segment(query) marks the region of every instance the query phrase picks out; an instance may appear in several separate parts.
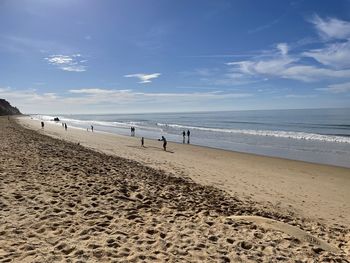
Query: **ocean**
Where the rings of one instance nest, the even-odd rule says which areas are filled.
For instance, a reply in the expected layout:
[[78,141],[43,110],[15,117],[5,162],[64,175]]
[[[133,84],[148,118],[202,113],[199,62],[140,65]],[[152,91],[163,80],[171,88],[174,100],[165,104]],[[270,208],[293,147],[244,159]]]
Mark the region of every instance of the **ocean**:
[[125,135],[130,135],[130,127],[134,126],[136,130],[136,136],[148,139],[157,139],[164,135],[168,141],[183,143],[182,131],[190,130],[191,134],[190,139],[191,144],[241,152],[326,164],[339,166],[350,167],[350,108],[342,109],[311,109],[289,110],[266,110],[211,112],[171,113],[120,114],[92,115],[32,115],[33,118],[47,121],[51,121],[54,117],[58,117],[69,126],[86,129],[93,125],[95,131],[101,131]]

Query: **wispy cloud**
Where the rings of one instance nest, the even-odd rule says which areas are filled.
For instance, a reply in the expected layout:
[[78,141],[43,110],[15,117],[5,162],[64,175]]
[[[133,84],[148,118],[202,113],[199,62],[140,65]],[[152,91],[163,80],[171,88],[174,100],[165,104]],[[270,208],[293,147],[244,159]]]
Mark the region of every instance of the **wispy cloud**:
[[199,98],[240,98],[249,97],[253,95],[249,93],[225,93],[221,91],[199,92],[183,93],[185,92],[177,93],[149,93],[133,91],[129,89],[115,90],[117,89],[108,89],[92,88],[90,89],[77,89],[69,90],[70,93],[92,96],[105,96],[105,99],[114,99],[113,96],[118,96],[121,94],[127,94],[135,98],[140,97],[157,97],[172,98],[176,97]]
[[132,74],[124,75],[124,77],[131,78],[138,78],[140,80],[139,83],[151,83],[152,81],[152,79],[154,79],[158,78],[161,74],[161,73],[143,74],[145,73],[138,73],[136,74]]
[[34,104],[38,103],[49,104],[53,101],[57,101],[60,97],[56,93],[48,92],[39,94],[36,89],[15,89],[8,87],[6,88],[0,88],[0,96],[4,98],[7,98],[11,100],[17,101],[17,104]]
[[75,54],[71,55],[52,55],[44,59],[47,60],[49,64],[53,65],[64,71],[77,72],[82,72],[86,71],[87,66],[84,64],[88,61],[86,59],[82,59],[82,56],[79,54]]
[[278,43],[280,44],[276,44],[278,45],[276,46],[279,51],[280,49],[280,51],[283,56],[288,54],[289,47],[288,47],[287,43]]
[[[318,45],[324,45],[321,48],[308,50],[300,53],[290,52],[291,46],[286,43],[278,43],[275,50],[270,52],[262,51],[260,56],[252,56],[247,60],[234,61],[227,63],[231,68],[233,74],[243,74],[243,77],[252,78],[263,77],[272,78],[280,78],[297,80],[305,82],[316,82],[322,80],[334,80],[350,78],[350,22],[341,20],[334,18],[328,18],[324,19],[316,15],[309,20],[315,27],[316,32],[322,37],[322,41],[319,41]],[[311,58],[315,61],[306,60],[306,58]]]
[[318,49],[314,49],[303,53],[304,56],[313,58],[314,59],[323,65],[331,67],[340,69],[343,68],[349,68],[350,66],[350,42],[348,41],[344,43],[334,43],[330,44],[323,48]]
[[1,47],[11,52],[18,53],[25,53],[34,51],[41,53],[64,52],[70,52],[71,48],[70,48],[63,44],[55,41],[27,37],[23,36],[9,35],[0,35],[0,47]]
[[284,98],[297,98],[301,99],[306,98],[312,98],[317,97],[317,94],[288,94],[284,96],[286,97]]
[[75,89],[69,90],[70,93],[81,94],[110,94],[114,92],[113,90],[109,90],[96,88],[91,88],[93,89]]
[[324,19],[315,14],[310,21],[310,22],[314,24],[316,29],[318,33],[322,38],[326,40],[335,39],[346,39],[350,38],[350,23],[347,21],[340,20],[336,18],[326,18]]
[[224,92],[219,90],[207,92],[171,92],[167,93],[147,92],[140,92],[127,89],[115,89],[93,88],[73,89],[66,93],[59,94],[47,92],[43,93],[33,89],[13,89],[8,87],[6,88],[0,88],[0,97],[7,99],[14,105],[24,112],[44,112],[48,113],[53,112],[63,113],[86,112],[99,112],[103,113],[110,112],[128,112],[153,111],[157,109],[168,110],[180,110],[190,106],[196,105],[197,108],[205,111],[210,103],[216,102],[215,106],[217,110],[217,103],[223,102],[230,103],[234,100],[240,100],[254,96],[253,94],[245,92],[240,93]]
[[279,23],[280,19],[285,15],[283,15],[278,18],[271,21],[263,25],[261,25],[257,27],[254,29],[249,30],[248,33],[251,34],[259,32],[267,29],[273,26],[278,23]]
[[347,83],[333,84],[330,85],[326,88],[318,88],[317,90],[325,91],[333,93],[345,93],[350,92],[350,82],[345,82]]

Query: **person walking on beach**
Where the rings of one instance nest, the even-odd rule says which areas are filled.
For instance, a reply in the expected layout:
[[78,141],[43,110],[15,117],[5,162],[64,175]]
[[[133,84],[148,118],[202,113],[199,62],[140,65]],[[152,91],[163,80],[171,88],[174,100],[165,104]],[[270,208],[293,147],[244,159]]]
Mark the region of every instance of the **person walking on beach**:
[[144,137],[142,137],[141,140],[141,147],[144,147]]
[[131,136],[134,136],[135,134],[135,127],[132,126],[131,129]]
[[184,129],[182,133],[183,137],[183,145],[185,143],[185,139],[186,133]]
[[65,122],[64,126],[66,132],[67,130],[67,124]]
[[92,124],[91,126],[91,132],[92,130],[92,133],[94,128]]
[[187,142],[189,145],[190,141],[190,132],[191,131],[187,130],[187,134],[188,138]]
[[163,147],[164,151],[166,151],[167,141],[165,137],[163,135],[162,138],[157,140],[162,141],[163,141]]
[[44,129],[44,122],[42,120],[41,124],[41,128]]

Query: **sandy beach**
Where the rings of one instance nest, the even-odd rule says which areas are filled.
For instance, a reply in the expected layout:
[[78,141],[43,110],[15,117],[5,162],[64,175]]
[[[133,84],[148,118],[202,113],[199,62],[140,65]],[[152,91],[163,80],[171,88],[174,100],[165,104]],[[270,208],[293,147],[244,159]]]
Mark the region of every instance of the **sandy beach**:
[[188,145],[168,143],[168,152],[162,151],[160,142],[146,140],[144,148],[140,147],[140,139],[68,128],[67,132],[58,125],[47,123],[42,131],[38,122],[25,118],[20,118],[21,127],[14,119],[0,118],[0,262],[281,262],[348,262],[350,245],[348,192],[349,186],[349,169],[305,163],[224,151]]
[[188,177],[201,184],[215,186],[233,196],[237,195],[261,201],[265,201],[267,206],[273,206],[295,212],[305,218],[317,219],[328,224],[340,224],[350,226],[350,169],[346,168],[309,163],[254,155],[177,143],[168,142],[168,152],[162,151],[162,142],[146,139],[144,148],[140,147],[140,138],[97,132],[92,133],[85,130],[70,128],[67,133],[60,125],[46,122],[45,131],[41,131],[39,121],[28,118],[20,118],[20,123],[26,127],[50,136],[72,142],[79,143],[84,146],[101,152],[137,161],[145,165],[184,177]]

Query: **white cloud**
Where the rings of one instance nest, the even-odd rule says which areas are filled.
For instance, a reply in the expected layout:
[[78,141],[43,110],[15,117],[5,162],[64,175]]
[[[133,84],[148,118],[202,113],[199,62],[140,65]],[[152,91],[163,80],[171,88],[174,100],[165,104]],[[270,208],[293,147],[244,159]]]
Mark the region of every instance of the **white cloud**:
[[215,102],[216,108],[218,102],[225,102],[231,104],[233,100],[237,100],[253,96],[253,94],[247,93],[225,93],[221,91],[178,93],[152,93],[140,92],[124,89],[120,90],[114,89],[92,88],[82,89],[71,89],[68,94],[44,93],[39,93],[37,90],[23,89],[0,88],[0,96],[8,100],[25,113],[33,113],[37,112],[48,113],[52,112],[61,113],[73,113],[90,112],[95,113],[118,112],[130,112],[159,111],[160,109],[175,110],[184,110],[184,107],[191,107],[196,104],[199,109],[205,110],[209,104]]
[[69,90],[70,93],[85,94],[109,94],[115,92],[112,90],[108,90],[96,88],[92,88],[94,89],[77,89]]
[[[323,19],[318,16],[314,16],[310,21],[314,24],[318,34],[327,39],[327,43],[319,42],[323,47],[309,50],[299,53],[290,53],[290,46],[286,43],[280,43],[276,44],[276,49],[272,51],[261,51],[261,55],[252,56],[250,59],[225,63],[231,67],[231,71],[234,76],[240,76],[237,74],[242,74],[241,79],[248,78],[255,80],[261,80],[267,77],[290,79],[306,82],[314,82],[324,80],[332,81],[342,79],[350,79],[350,22],[345,21],[334,18]],[[316,61],[307,60],[306,58],[311,58]]]
[[320,63],[324,65],[336,68],[349,68],[350,66],[350,42],[348,41],[349,42],[339,43],[335,43],[327,45],[325,48],[318,49],[314,49],[303,53],[304,56],[313,58]]
[[284,97],[289,98],[301,98],[299,99],[308,98],[313,98],[318,96],[315,94],[288,94]]
[[48,61],[48,63],[57,67],[62,70],[66,71],[75,72],[82,72],[86,71],[86,65],[83,64],[87,62],[87,60],[82,60],[80,59],[81,55],[79,54],[75,54],[71,55],[52,55],[44,59]]
[[287,44],[285,43],[281,43],[277,44],[277,49],[280,50],[281,54],[283,55],[287,55],[288,53],[288,49],[289,49]]
[[347,83],[333,84],[330,85],[326,88],[320,88],[316,90],[318,90],[325,91],[333,93],[345,93],[350,92],[350,82],[345,82]]
[[338,18],[329,18],[323,19],[316,15],[311,19],[311,21],[315,26],[317,30],[319,35],[323,38],[327,40],[332,39],[346,39],[350,38],[350,22],[337,19]]
[[150,80],[158,78],[161,74],[161,73],[146,74],[140,73],[136,73],[138,74],[132,74],[126,75],[123,77],[128,77],[128,78],[132,77],[137,78],[141,81],[138,83],[148,83],[153,82]]
[[[244,74],[247,76],[254,77],[260,76],[281,78],[297,80],[307,82],[319,81],[321,80],[339,78],[350,78],[350,70],[346,68],[350,65],[350,46],[348,43],[336,44],[332,44],[323,49],[313,50],[300,54],[288,55],[288,45],[281,43],[276,46],[279,52],[272,53],[270,56],[260,57],[256,57],[249,60],[230,62],[226,64],[233,67],[231,68],[233,73]],[[322,63],[323,67],[313,64],[305,64],[301,61],[303,56],[308,57],[312,57]]]

